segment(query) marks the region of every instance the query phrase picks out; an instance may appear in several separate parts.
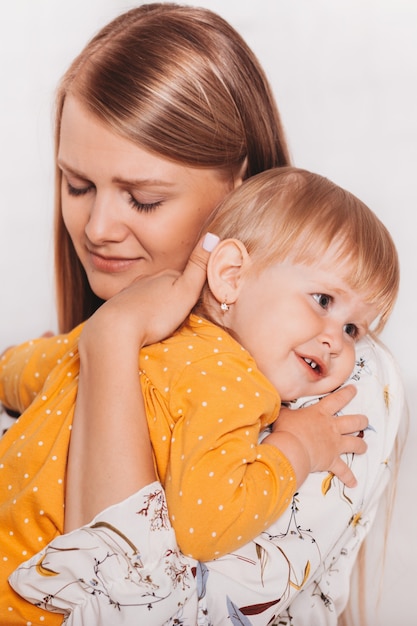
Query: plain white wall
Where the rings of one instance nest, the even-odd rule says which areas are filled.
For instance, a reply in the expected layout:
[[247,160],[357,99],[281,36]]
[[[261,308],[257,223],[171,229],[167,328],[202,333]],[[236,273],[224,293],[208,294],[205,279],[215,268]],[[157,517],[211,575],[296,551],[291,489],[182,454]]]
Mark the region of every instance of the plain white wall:
[[[323,174],[357,194],[379,215],[391,231],[398,247],[402,266],[402,284],[398,305],[383,337],[395,355],[402,370],[411,409],[409,437],[398,484],[398,499],[388,543],[387,571],[379,614],[370,616],[370,626],[386,626],[396,623],[412,626],[415,613],[413,593],[417,547],[414,521],[417,511],[417,496],[414,478],[417,472],[416,431],[417,376],[415,363],[417,304],[414,274],[417,238],[415,232],[417,148],[417,3],[413,0],[205,0],[190,2],[184,4],[200,4],[221,13],[241,32],[263,63],[275,91],[295,164]],[[73,0],[64,3],[53,0],[14,0],[0,7],[0,195],[0,269],[1,275],[0,328],[0,349],[55,328],[52,269],[52,112],[53,94],[57,80],[88,38],[111,17],[135,4],[121,0]],[[366,593],[373,595],[377,592],[371,583]]]

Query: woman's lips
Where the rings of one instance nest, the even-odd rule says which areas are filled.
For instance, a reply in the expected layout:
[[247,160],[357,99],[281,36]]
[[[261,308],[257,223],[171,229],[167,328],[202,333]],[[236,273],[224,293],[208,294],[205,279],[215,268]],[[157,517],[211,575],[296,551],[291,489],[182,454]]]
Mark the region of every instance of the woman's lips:
[[135,258],[119,258],[105,257],[89,251],[90,258],[91,264],[93,268],[99,271],[107,273],[117,273],[125,271],[129,269],[138,260]]

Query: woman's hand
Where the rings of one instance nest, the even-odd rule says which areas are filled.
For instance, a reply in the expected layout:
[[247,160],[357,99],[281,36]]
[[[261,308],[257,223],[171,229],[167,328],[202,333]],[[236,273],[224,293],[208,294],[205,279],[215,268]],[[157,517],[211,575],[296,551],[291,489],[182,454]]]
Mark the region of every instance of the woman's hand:
[[264,439],[264,443],[271,443],[280,449],[287,457],[293,466],[297,479],[297,485],[301,484],[310,472],[325,471],[330,471],[348,487],[356,487],[356,480],[350,468],[342,459],[340,455],[344,453],[363,454],[368,447],[362,437],[357,435],[368,426],[368,419],[363,415],[335,415],[357,394],[354,385],[349,385],[327,396],[315,404],[308,407],[295,410],[282,408],[273,428],[273,433]]
[[129,343],[139,347],[160,341],[173,333],[186,318],[197,301],[206,279],[207,262],[211,251],[218,242],[218,237],[208,233],[194,249],[183,272],[166,270],[154,275],[141,278],[102,305],[86,323],[81,336],[80,347],[89,346],[96,351],[98,342],[103,339],[103,334],[111,333],[113,337],[119,332],[122,337],[128,337]]
[[79,343],[80,365],[79,387],[72,429],[68,465],[65,515],[65,532],[87,523],[104,508],[123,500],[151,482],[156,478],[138,370],[138,354],[141,346],[161,339],[172,333],[183,321],[197,300],[205,280],[209,250],[200,243],[193,252],[183,274],[167,271],[156,276],[142,279],[103,305],[85,324]]

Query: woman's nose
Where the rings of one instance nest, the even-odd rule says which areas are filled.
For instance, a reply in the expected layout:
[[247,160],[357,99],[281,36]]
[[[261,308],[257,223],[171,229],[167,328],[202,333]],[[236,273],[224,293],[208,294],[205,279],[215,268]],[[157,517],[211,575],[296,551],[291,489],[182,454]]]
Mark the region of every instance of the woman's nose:
[[88,220],[85,227],[85,233],[89,241],[95,245],[102,245],[111,242],[118,242],[123,240],[127,231],[127,227],[122,218],[122,211],[117,208],[117,201],[103,194],[96,193],[96,195],[90,209]]

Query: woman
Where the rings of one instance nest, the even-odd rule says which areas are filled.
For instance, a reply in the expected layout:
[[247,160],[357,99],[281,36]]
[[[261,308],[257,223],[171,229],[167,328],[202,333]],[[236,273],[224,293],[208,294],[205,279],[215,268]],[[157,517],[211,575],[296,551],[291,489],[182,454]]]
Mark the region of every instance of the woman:
[[[77,58],[65,76],[58,97],[57,138],[57,277],[61,331],[68,330],[91,315],[104,300],[109,300],[90,321],[80,348],[82,369],[67,472],[66,530],[86,523],[103,508],[124,499],[155,478],[145,421],[139,419],[141,404],[135,363],[138,347],[177,326],[192,307],[204,280],[204,271],[186,272],[184,280],[164,282],[159,297],[155,291],[147,311],[144,299],[135,300],[135,286],[116,294],[135,280],[168,268],[182,270],[204,223],[220,199],[244,179],[260,171],[289,163],[279,118],[270,90],[258,63],[239,36],[222,20],[210,12],[167,5],[143,5],[120,17],[100,32]],[[321,555],[317,562],[308,557],[303,584],[284,584],[285,598],[251,610],[263,624],[289,604],[295,588],[307,587],[317,585],[317,568],[329,573],[328,555],[336,540],[344,541],[345,520],[320,544]],[[133,218],[145,228],[145,244],[122,257],[113,252],[121,242],[129,242]],[[340,599],[322,593],[325,618],[331,620],[344,608],[346,584],[337,588]],[[320,410],[335,414],[352,397],[345,389],[320,403]],[[221,581],[207,589],[216,602],[220,591],[227,593],[228,570],[220,561],[212,564]],[[347,579],[366,526],[360,535],[340,576]],[[376,364],[394,377],[389,359],[377,351]],[[81,214],[80,227],[71,241],[66,227]],[[376,467],[393,442],[390,435],[388,448],[371,457]],[[229,619],[221,602],[216,620]],[[242,593],[252,607],[255,603],[242,583]],[[262,597],[263,581],[257,579],[255,591]],[[115,371],[111,363],[116,359],[124,365]],[[106,333],[109,318],[112,322],[112,334]],[[314,417],[317,407],[305,409]],[[398,419],[400,397],[394,411]],[[274,545],[268,563],[277,551]],[[172,282],[175,290],[166,292]],[[369,487],[372,475],[366,474]]]

